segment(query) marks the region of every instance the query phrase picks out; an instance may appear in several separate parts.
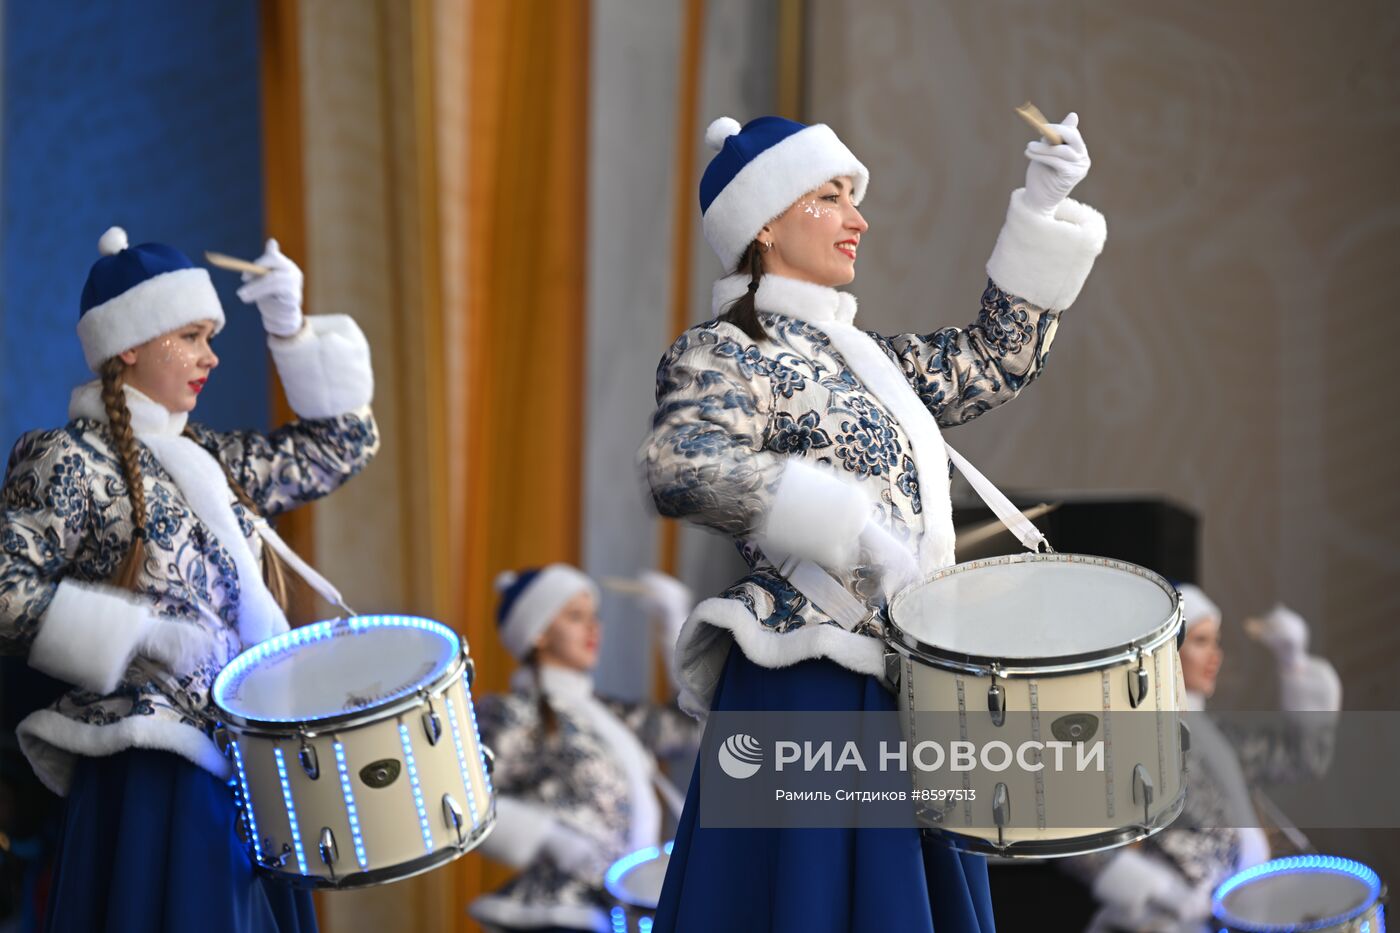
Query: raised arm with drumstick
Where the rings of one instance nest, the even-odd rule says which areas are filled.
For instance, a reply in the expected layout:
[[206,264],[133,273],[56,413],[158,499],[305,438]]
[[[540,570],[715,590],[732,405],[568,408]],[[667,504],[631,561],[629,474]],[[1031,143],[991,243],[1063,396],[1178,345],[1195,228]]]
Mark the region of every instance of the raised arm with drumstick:
[[371,461],[378,447],[368,343],[352,319],[337,315],[302,316],[302,272],[270,242],[259,263],[266,271],[239,294],[261,311],[271,353],[297,420],[269,432],[218,432],[188,420],[220,362],[211,344],[226,320],[208,273],[172,247],[156,243],[129,244],[124,230],[106,231],[81,296],[78,337],[95,380],[74,389],[65,426],[24,434],[10,455],[0,506],[0,646],[74,688],[51,707],[31,714],[17,728],[20,745],[42,782],[69,801],[48,929],[57,931],[187,929],[267,933],[315,929],[310,897],[256,875],[237,837],[228,761],[212,742],[209,692],[220,669],[240,651],[288,629],[276,577],[275,541],[265,519],[334,491]]

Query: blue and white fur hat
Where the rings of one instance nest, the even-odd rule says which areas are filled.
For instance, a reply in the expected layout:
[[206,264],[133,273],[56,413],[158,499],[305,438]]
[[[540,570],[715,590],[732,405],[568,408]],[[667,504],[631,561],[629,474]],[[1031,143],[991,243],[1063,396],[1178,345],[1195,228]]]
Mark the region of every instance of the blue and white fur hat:
[[524,569],[518,572],[506,571],[498,576],[495,583],[500,599],[498,610],[498,628],[502,643],[517,660],[524,660],[533,649],[537,640],[549,627],[566,603],[581,592],[589,592],[597,602],[600,597],[598,587],[590,577],[570,565],[558,563],[539,568]]
[[1183,616],[1184,626],[1188,631],[1199,623],[1212,619],[1220,621],[1222,617],[1220,608],[1197,586],[1186,583],[1176,586],[1183,599]]
[[145,243],[130,248],[125,230],[112,226],[101,236],[98,245],[101,256],[90,270],[82,292],[77,330],[87,364],[95,373],[112,357],[175,329],[198,321],[213,320],[217,334],[225,325],[224,312],[207,270],[195,266],[181,251],[159,243]]
[[767,223],[783,213],[803,195],[840,176],[853,177],[852,201],[858,205],[865,195],[870,173],[827,125],[806,125],[776,116],[762,116],[742,126],[732,118],[723,117],[710,124],[704,139],[717,152],[703,174],[699,188],[704,235],[727,271],[733,271],[748,246]]

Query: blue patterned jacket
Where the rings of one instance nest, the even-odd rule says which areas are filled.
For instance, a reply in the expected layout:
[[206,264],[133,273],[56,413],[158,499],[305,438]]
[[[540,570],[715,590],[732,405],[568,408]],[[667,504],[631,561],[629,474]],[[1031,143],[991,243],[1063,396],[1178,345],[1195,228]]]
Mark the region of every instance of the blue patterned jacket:
[[[862,526],[872,518],[917,555],[935,531],[946,541],[931,563],[941,565],[951,561],[950,467],[940,444],[920,473],[909,424],[900,421],[870,384],[880,367],[863,361],[864,372],[836,349],[828,333],[854,332],[855,299],[836,290],[767,275],[755,295],[759,317],[770,338],[757,343],[735,326],[715,319],[684,331],[659,363],[653,425],[638,454],[655,503],[662,515],[686,519],[733,537],[751,572],[722,594],[698,605],[680,635],[681,706],[698,716],[707,710],[732,639],[754,663],[775,668],[822,656],[863,674],[882,672],[883,597],[869,554],[852,549]],[[1073,301],[1106,237],[1103,216],[1079,202],[1065,201],[1053,219],[1026,210],[1017,191],[991,260],[978,318],[969,326],[890,336],[863,334],[890,363],[923,407],[944,427],[958,426],[1014,397],[1041,373],[1063,310]],[[798,592],[778,570],[781,554],[815,561],[870,611],[863,622],[848,630]],[[746,290],[746,277],[730,277],[716,283],[716,312]]]
[[[244,589],[229,551],[193,512],[188,498],[144,443],[137,441],[148,509],[146,557],[138,574],[136,600],[105,585],[130,549],[133,527],[128,489],[104,418],[78,417],[59,429],[28,432],[13,447],[0,496],[0,651],[33,656],[34,644],[45,627],[56,665],[96,673],[49,708],[34,713],[19,726],[20,743],[41,779],[58,794],[66,793],[75,755],[105,755],[132,746],[171,750],[224,777],[229,766],[209,738],[209,691],[219,670],[244,647],[236,620]],[[318,315],[300,337],[270,342],[291,405],[305,416],[266,435],[254,431],[222,433],[190,424],[192,439],[228,469],[263,513],[271,517],[331,492],[364,467],[378,450],[378,432],[368,405],[373,390],[367,345],[357,326],[347,317]],[[210,651],[190,673],[178,677],[133,654],[135,635],[121,625],[128,606],[140,603],[152,617],[189,624]],[[232,503],[240,531],[260,563],[263,544],[245,507]],[[117,684],[113,690],[96,689],[93,678]],[[57,606],[61,585],[67,601]]]

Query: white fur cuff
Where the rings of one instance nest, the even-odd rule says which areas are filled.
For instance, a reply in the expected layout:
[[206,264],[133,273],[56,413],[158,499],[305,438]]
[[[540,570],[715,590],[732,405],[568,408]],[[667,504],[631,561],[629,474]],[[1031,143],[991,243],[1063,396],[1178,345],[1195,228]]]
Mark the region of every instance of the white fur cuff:
[[128,668],[140,642],[153,626],[154,620],[148,608],[124,591],[95,584],[64,580],[60,584],[41,621],[37,635],[30,649],[29,664],[36,669],[86,690],[105,696],[113,692]]
[[1024,189],[1018,189],[1011,194],[1006,220],[987,265],[987,274],[1001,289],[1043,308],[1061,310],[1069,307],[1077,296],[1105,242],[1106,222],[1102,214],[1085,204],[1069,199],[1064,200],[1056,209],[1054,218],[1031,210],[1024,204]]
[[544,840],[555,823],[553,815],[544,807],[510,796],[499,796],[496,800],[496,819],[493,830],[482,843],[481,848],[484,854],[517,870],[522,869],[532,862],[542,848]]
[[325,419],[347,414],[370,404],[373,396],[373,378],[369,345],[362,331],[353,319],[344,315],[309,315],[301,331],[291,337],[269,337],[268,343],[290,407],[303,419]]
[[786,464],[769,509],[759,540],[764,552],[776,563],[790,556],[812,560],[828,568],[839,569],[852,566],[858,552],[858,537],[869,515],[869,503],[861,491],[837,478],[833,473],[794,459]]

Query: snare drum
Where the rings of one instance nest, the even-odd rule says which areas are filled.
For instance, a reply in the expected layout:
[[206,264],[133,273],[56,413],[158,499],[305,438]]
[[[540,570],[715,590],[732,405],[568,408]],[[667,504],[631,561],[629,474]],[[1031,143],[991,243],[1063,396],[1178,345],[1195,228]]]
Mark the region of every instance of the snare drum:
[[650,933],[653,919],[660,897],[674,842],[668,842],[662,847],[652,846],[626,855],[611,865],[605,874],[604,885],[616,904],[610,911],[613,933]]
[[1220,933],[1276,933],[1280,931],[1330,931],[1334,933],[1384,933],[1384,885],[1375,871],[1358,862],[1334,856],[1304,855],[1271,860],[1234,875],[1217,888],[1212,901],[1213,916],[1223,928]]
[[301,886],[345,888],[399,880],[451,861],[480,843],[493,826],[495,815],[489,752],[481,743],[469,690],[475,670],[462,639],[441,623],[409,616],[374,615],[319,622],[284,633],[241,653],[219,674],[211,694],[221,722],[215,734],[235,765],[244,835],[256,866]]
[[[1176,645],[1182,622],[1179,594],[1161,576],[1127,562],[1083,555],[1026,553],[965,563],[946,568],[898,594],[890,604],[890,679],[896,682],[905,739],[911,748],[923,741],[970,741],[979,749],[998,742],[1039,755],[1043,768],[913,770],[914,796],[922,825],[940,831],[958,848],[1013,858],[1075,855],[1134,841],[1162,829],[1178,815],[1184,802],[1186,737],[1178,714],[1185,700]],[[942,735],[920,735],[918,713],[945,713],[937,718]],[[1050,740],[1063,743],[1061,753],[1076,766],[1050,767],[1055,760],[1042,750]],[[1077,767],[1081,751],[1100,753],[1097,767]]]

